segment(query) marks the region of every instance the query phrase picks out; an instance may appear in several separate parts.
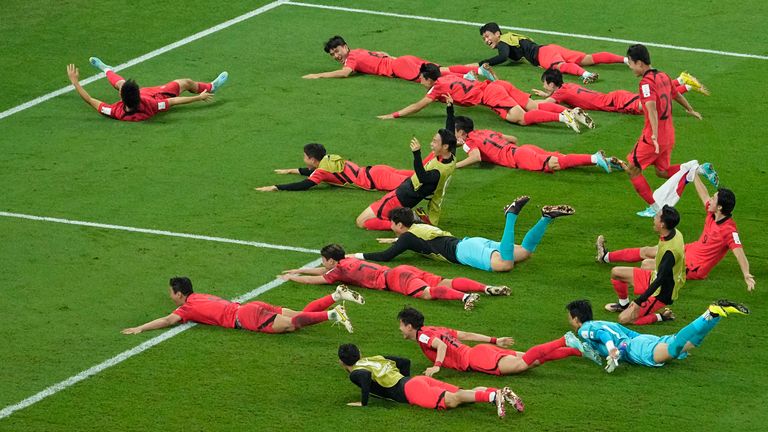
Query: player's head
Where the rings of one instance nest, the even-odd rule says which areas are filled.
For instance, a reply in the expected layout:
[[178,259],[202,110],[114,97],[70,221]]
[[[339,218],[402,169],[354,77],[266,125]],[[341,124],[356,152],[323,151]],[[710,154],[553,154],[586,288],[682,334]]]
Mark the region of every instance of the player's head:
[[680,216],[677,210],[673,207],[668,205],[664,205],[664,207],[658,212],[654,218],[654,227],[655,231],[660,233],[665,230],[668,231],[672,231],[679,224],[680,220]]
[[325,246],[321,250],[321,257],[322,263],[325,268],[329,270],[335,267],[338,263],[340,261],[345,258],[346,253],[342,246],[337,244],[330,244]]
[[459,140],[465,140],[470,132],[474,131],[474,123],[472,119],[468,117],[464,116],[456,116],[455,119],[455,137]]
[[128,111],[134,112],[138,110],[140,105],[140,89],[137,83],[132,79],[127,79],[123,84],[120,90],[120,95],[123,102]]
[[316,143],[309,143],[304,146],[304,163],[310,168],[317,168],[321,160],[325,157],[327,152],[325,148],[322,144]]
[[569,323],[575,331],[583,324],[593,319],[593,314],[591,304],[589,300],[576,300],[569,303],[566,307],[566,309],[569,313]]
[[442,127],[434,136],[430,144],[431,151],[437,155],[442,157],[446,157],[450,155],[455,155],[457,142],[456,137],[453,131],[450,131]]
[[325,43],[324,47],[324,51],[327,53],[337,61],[341,63],[344,63],[348,55],[350,50],[345,41],[341,36],[337,35],[331,38]]
[[487,45],[492,48],[496,48],[497,45],[500,40],[501,30],[497,23],[494,22],[490,22],[480,27],[480,34],[486,44]]
[[548,68],[542,75],[541,80],[543,84],[544,89],[548,91],[555,91],[563,85],[563,77],[561,71],[553,68]]
[[404,338],[414,340],[416,339],[416,333],[424,326],[424,318],[423,314],[414,308],[407,306],[399,312],[397,318],[398,316],[400,330]]
[[419,75],[420,82],[423,86],[427,88],[431,88],[434,84],[437,79],[441,76],[440,68],[436,64],[430,63],[425,63],[420,66]]
[[708,203],[708,211],[714,213],[718,211],[725,216],[731,216],[736,203],[735,194],[730,189],[720,188],[710,199]]
[[169,293],[171,298],[176,305],[181,305],[185,302],[187,297],[193,293],[193,288],[191,280],[187,277],[172,277],[169,282]]
[[399,207],[391,210],[388,216],[391,223],[391,230],[398,236],[408,231],[408,230],[413,224],[416,218],[414,213],[411,208],[405,207]]
[[647,48],[641,44],[636,44],[629,47],[627,51],[628,65],[636,76],[640,76],[647,71],[651,64],[650,54]]
[[354,366],[356,362],[360,360],[361,356],[359,349],[356,345],[352,344],[341,344],[338,349],[338,355],[341,365],[347,369],[352,366]]

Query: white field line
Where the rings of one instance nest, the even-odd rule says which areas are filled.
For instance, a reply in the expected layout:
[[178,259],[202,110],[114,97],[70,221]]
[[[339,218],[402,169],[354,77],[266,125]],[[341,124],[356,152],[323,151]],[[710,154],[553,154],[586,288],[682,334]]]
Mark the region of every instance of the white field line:
[[[138,57],[116,66],[112,69],[116,72],[143,62],[172,50],[190,43],[214,33],[246,20],[275,8],[285,3],[288,0],[277,0],[254,10],[194,34],[178,41],[157,49]],[[16,113],[27,109],[58,96],[74,90],[74,86],[70,85],[53,92],[44,95],[2,112],[0,112],[0,120]],[[80,85],[85,85],[105,77],[105,73],[100,73],[80,81]]]
[[318,254],[319,250],[304,248],[250,241],[202,235],[183,233],[161,230],[116,225],[49,217],[23,214],[0,211],[0,217],[5,217],[57,223],[88,227],[132,232],[182,238],[234,244],[250,246],[261,248],[282,250],[307,253]]
[[[15,404],[7,406],[0,411],[0,420],[5,418],[40,401],[80,382],[151,348],[179,334],[196,325],[195,323],[186,323],[166,331],[150,339],[131,349],[125,351],[107,360],[51,386]],[[287,281],[278,278],[232,300],[238,302],[244,302],[279,286]],[[322,260],[318,259],[304,265],[303,268],[310,268],[318,266]]]
[[[688,47],[657,43],[597,36],[553,31],[520,27],[505,26],[499,25],[503,29],[532,33],[562,36],[583,39],[605,41],[626,44],[632,44],[641,43],[647,46],[694,52],[736,57],[751,58],[763,60],[768,60],[768,56],[762,55],[740,53],[707,49]],[[480,23],[415,15],[402,14],[379,11],[333,6],[289,1],[283,4],[289,5],[340,11],[383,16],[453,24],[473,26],[478,28],[485,23]]]

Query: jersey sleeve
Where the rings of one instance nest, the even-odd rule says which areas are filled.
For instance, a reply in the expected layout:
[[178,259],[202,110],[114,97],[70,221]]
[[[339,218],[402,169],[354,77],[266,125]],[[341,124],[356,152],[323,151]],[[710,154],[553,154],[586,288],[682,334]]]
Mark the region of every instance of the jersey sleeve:
[[645,76],[641,81],[639,87],[639,93],[641,102],[644,104],[649,101],[655,101],[657,91],[655,83],[653,80]]
[[165,111],[167,111],[170,107],[170,103],[169,105],[168,99],[160,99],[156,100],[155,105],[156,107],[158,112]]
[[724,241],[728,246],[729,249],[732,250],[743,247],[738,233],[735,226],[725,232],[724,238],[725,236]]
[[328,177],[332,177],[331,173],[325,170],[321,169],[316,169],[308,176],[308,180],[309,180],[316,184],[320,184],[320,183],[328,181]]
[[496,47],[497,51],[497,55],[493,57],[482,60],[478,63],[481,64],[487,63],[491,66],[495,66],[500,64],[504,62],[510,58],[510,51],[511,47],[506,43],[500,40]]
[[357,65],[358,61],[357,57],[357,53],[353,51],[350,51],[344,63],[343,67],[349,68],[353,70],[357,70]]
[[440,100],[444,94],[449,93],[448,89],[440,82],[436,82],[429,90],[425,96],[433,100]]
[[340,275],[341,277],[341,271],[339,267],[339,265],[337,265],[337,266],[323,274],[323,279],[330,284],[334,283],[341,280]]
[[417,341],[418,339],[418,343],[427,347],[431,348],[432,341],[434,340],[435,336],[433,333],[424,331],[422,330],[418,336]]
[[187,303],[186,303],[176,308],[172,313],[180,317],[181,318],[183,323],[187,322],[189,318],[189,309]]
[[352,372],[349,377],[351,381],[361,389],[361,402],[363,406],[367,406],[369,401],[370,389],[372,383],[372,379],[371,372],[363,369],[359,369]]
[[114,114],[115,112],[114,105],[108,104],[104,102],[100,103],[97,110],[101,114],[109,117],[116,118]]

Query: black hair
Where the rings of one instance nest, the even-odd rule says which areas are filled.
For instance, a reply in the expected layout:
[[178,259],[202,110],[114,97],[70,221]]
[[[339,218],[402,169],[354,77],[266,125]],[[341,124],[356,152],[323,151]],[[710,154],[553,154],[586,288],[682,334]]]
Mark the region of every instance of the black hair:
[[455,126],[455,130],[460,130],[466,133],[472,132],[474,129],[474,123],[472,119],[468,117],[464,116],[458,116],[454,118]]
[[419,330],[423,327],[424,323],[424,318],[423,314],[414,308],[407,306],[399,312],[397,317],[399,321],[406,325],[411,325],[414,329]]
[[501,30],[498,24],[494,22],[490,22],[480,27],[480,34],[482,35],[487,31],[491,32],[492,33],[501,32]]
[[736,204],[736,198],[734,193],[730,189],[724,188],[719,188],[717,192],[718,196],[717,205],[721,206],[721,212],[726,215],[730,216]]
[[648,50],[644,45],[640,44],[636,44],[629,47],[627,51],[627,57],[633,61],[641,61],[647,65],[651,64],[650,54]]
[[341,261],[346,255],[345,251],[341,245],[337,244],[330,244],[323,247],[320,252],[322,257],[328,259],[332,259],[336,261]]
[[440,68],[436,64],[430,63],[426,63],[421,65],[419,72],[420,75],[426,79],[437,80],[441,75]]
[[326,156],[327,152],[325,148],[322,144],[316,143],[309,143],[304,146],[303,152],[309,157],[315,159],[319,161],[321,160]]
[[566,310],[569,312],[570,316],[578,319],[582,324],[593,320],[593,313],[590,301],[585,299],[583,300],[576,300],[571,302],[566,306]]
[[169,285],[174,293],[181,293],[186,296],[190,296],[193,292],[193,288],[191,280],[187,277],[174,277],[169,280]]
[[140,105],[140,90],[139,86],[136,81],[132,79],[127,79],[123,84],[120,91],[120,95],[123,102],[130,112],[134,112],[138,110]]
[[448,145],[450,152],[455,155],[457,142],[454,131],[450,131],[444,128],[438,129],[438,133],[440,136],[442,145]]
[[339,35],[335,35],[326,42],[324,46],[324,51],[329,54],[331,50],[338,47],[343,45],[347,45],[347,44],[344,39],[340,36]]
[[414,213],[411,208],[405,207],[398,207],[391,210],[388,216],[391,221],[396,224],[401,223],[407,227],[411,227],[415,221],[415,217]]
[[543,73],[541,78],[541,82],[554,84],[558,88],[563,85],[563,77],[561,71],[553,68],[548,68]]
[[356,362],[360,360],[361,356],[359,349],[356,345],[352,344],[341,344],[338,349],[338,357],[345,365],[349,366],[353,366]]
[[680,216],[677,210],[673,207],[665,204],[660,213],[660,219],[662,223],[663,223],[667,230],[672,230],[679,224],[680,220]]

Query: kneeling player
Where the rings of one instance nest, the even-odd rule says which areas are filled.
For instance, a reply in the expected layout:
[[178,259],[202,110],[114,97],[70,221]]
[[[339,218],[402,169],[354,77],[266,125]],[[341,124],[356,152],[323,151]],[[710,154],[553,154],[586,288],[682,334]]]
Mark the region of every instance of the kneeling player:
[[348,372],[351,381],[361,389],[361,401],[348,403],[349,406],[367,406],[370,394],[386,399],[430,409],[446,410],[468,403],[486,402],[496,406],[498,417],[505,417],[506,403],[512,404],[516,410],[521,412],[525,409],[522,401],[508,386],[501,389],[482,387],[476,387],[471,390],[464,390],[450,384],[425,376],[410,376],[410,359],[392,356],[374,356],[362,358],[358,347],[352,343],[339,346],[338,353],[341,367]]

